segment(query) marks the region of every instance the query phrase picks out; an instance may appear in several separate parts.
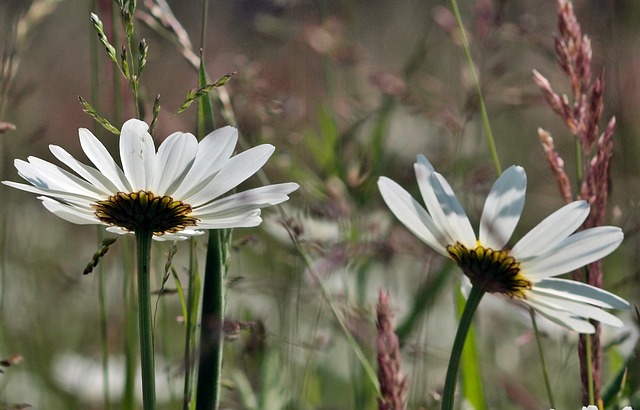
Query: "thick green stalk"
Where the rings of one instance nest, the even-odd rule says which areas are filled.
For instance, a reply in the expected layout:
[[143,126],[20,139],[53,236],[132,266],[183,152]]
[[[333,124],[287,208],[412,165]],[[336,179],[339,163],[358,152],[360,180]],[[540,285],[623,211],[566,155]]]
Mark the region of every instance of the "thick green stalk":
[[481,289],[474,286],[472,288],[460,320],[454,342],[451,355],[448,366],[443,393],[442,410],[452,410],[453,408],[458,372],[461,358],[466,338],[469,330],[472,324],[472,320],[475,312],[485,292]]
[[225,298],[224,279],[225,275],[224,238],[224,230],[210,230],[208,243],[202,304],[199,368],[198,372],[196,410],[214,410],[218,408],[222,361]]
[[150,276],[150,260],[151,252],[152,232],[147,229],[138,229],[136,233],[138,268],[138,303],[141,363],[142,377],[143,410],[155,410],[155,375],[154,352],[151,299]]

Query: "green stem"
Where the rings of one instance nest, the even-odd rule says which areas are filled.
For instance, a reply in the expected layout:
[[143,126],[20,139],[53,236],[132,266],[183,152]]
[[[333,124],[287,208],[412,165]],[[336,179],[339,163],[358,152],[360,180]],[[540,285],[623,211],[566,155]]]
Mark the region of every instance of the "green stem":
[[147,229],[138,229],[136,233],[138,268],[138,290],[140,347],[142,378],[143,410],[155,410],[155,375],[153,334],[150,281],[150,260],[152,236],[152,232]]
[[483,97],[480,82],[473,61],[469,44],[456,0],[451,0],[451,7],[460,31],[465,56],[470,69],[477,94],[483,123],[487,139],[490,149],[494,166],[498,175],[502,174],[502,168],[499,159],[495,142]]
[[592,339],[590,334],[583,335],[585,342],[585,353],[587,365],[588,392],[589,400],[589,404],[597,404],[595,400],[595,396],[593,374],[592,351]]
[[195,241],[192,237],[190,240],[189,273],[189,280],[186,304],[184,309],[185,325],[185,341],[184,360],[185,376],[183,394],[183,410],[188,410],[191,404],[193,388],[194,363],[195,339],[197,328],[198,303],[200,291],[199,270],[197,262],[196,247]]
[[201,410],[214,410],[218,408],[222,361],[224,310],[225,291],[224,287],[225,265],[223,236],[224,230],[210,230],[208,243],[202,304],[202,311],[200,345],[199,365],[197,387],[196,409]]
[[542,345],[535,317],[535,312],[531,308],[529,311],[534,331],[536,337],[536,341],[537,347],[541,362],[543,372],[543,376],[548,397],[550,405],[550,408],[555,408],[553,395],[548,375],[548,371],[546,365],[543,352]]
[[454,342],[451,355],[448,366],[443,393],[442,410],[452,410],[453,408],[458,372],[461,358],[466,338],[472,323],[473,316],[485,292],[481,289],[474,286],[472,288],[460,320]]

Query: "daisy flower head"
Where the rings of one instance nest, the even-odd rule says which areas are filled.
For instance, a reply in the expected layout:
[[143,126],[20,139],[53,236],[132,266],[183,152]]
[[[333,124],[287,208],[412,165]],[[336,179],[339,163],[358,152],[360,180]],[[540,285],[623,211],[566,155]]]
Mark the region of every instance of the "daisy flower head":
[[89,130],[81,128],[79,132],[81,147],[94,166],[85,165],[59,146],[51,145],[50,150],[55,157],[70,169],[73,173],[39,158],[30,157],[25,161],[17,159],[14,163],[19,175],[30,184],[2,181],[5,185],[36,194],[47,210],[68,221],[77,224],[100,224],[108,226],[107,231],[123,234],[143,230],[152,232],[157,240],[179,240],[201,234],[200,230],[258,226],[261,222],[261,208],[281,203],[287,200],[289,194],[299,188],[295,182],[264,186],[224,196],[259,170],[273,153],[275,148],[270,144],[259,145],[232,157],[238,138],[237,130],[229,126],[215,130],[200,141],[190,133],[175,132],[166,138],[156,151],[147,123],[132,118],[123,124],[119,140],[121,167],[117,164],[105,147]]
[[554,212],[523,237],[510,249],[507,244],[520,218],[524,206],[526,189],[526,174],[522,167],[512,166],[503,172],[491,189],[484,206],[477,237],[466,214],[445,178],[437,172],[424,156],[419,155],[414,167],[418,184],[426,209],[398,184],[387,177],[380,177],[378,187],[385,202],[398,219],[415,235],[437,252],[455,261],[472,284],[485,292],[501,294],[524,303],[545,317],[563,326],[581,333],[591,333],[595,331],[590,319],[614,326],[622,326],[622,321],[601,308],[629,309],[629,303],[616,295],[584,283],[554,277],[579,268],[602,258],[617,248],[623,239],[623,232],[618,227],[604,226],[587,229],[574,233],[588,216],[590,208],[586,201],[575,201]]

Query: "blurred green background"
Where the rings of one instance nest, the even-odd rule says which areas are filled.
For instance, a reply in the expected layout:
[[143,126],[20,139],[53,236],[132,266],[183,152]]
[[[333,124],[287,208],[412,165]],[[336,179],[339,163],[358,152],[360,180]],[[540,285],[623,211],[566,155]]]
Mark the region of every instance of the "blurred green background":
[[[205,57],[211,79],[238,71],[226,87],[232,116],[218,105],[219,125],[234,118],[246,144],[273,143],[278,150],[265,169],[271,182],[297,181],[301,186],[284,208],[318,274],[368,358],[375,359],[375,308],[379,288],[389,289],[399,325],[404,322],[418,299],[428,306],[403,340],[403,372],[410,378],[409,409],[436,408],[456,327],[454,293],[460,276],[456,269],[438,279],[448,264],[399,225],[381,200],[375,184],[381,174],[392,178],[418,197],[412,165],[418,153],[425,154],[454,187],[475,226],[487,193],[496,177],[478,114],[477,100],[448,1],[348,1],[242,0],[210,2]],[[71,225],[47,212],[33,196],[1,185],[0,359],[20,354],[22,361],[0,373],[0,409],[25,402],[39,409],[103,409],[98,274],[81,275],[100,242],[97,228]],[[248,324],[225,345],[223,409],[377,409],[374,392],[314,280],[285,235],[278,213],[268,210],[261,228],[235,230],[229,275],[228,319]],[[78,127],[92,128],[114,154],[118,139],[96,127],[77,100],[82,95],[115,125],[135,115],[126,83],[114,88],[113,69],[88,20],[90,12],[97,12],[111,35],[111,2],[3,0],[0,4],[0,49],[3,54],[0,119],[16,126],[0,135],[1,180],[19,180],[12,159],[33,155],[57,163],[46,147],[59,144],[84,161],[77,137]],[[572,177],[575,166],[574,140],[560,119],[547,107],[531,76],[533,68],[547,77],[557,92],[569,92],[569,82],[555,62],[556,4],[552,1],[474,1],[460,3],[503,166],[524,165],[528,176],[527,202],[515,239],[563,204],[539,143],[537,127],[549,129]],[[638,304],[640,132],[640,5],[633,1],[605,1],[575,1],[576,15],[592,41],[594,74],[605,69],[604,124],[615,114],[617,122],[607,223],[623,227],[626,237],[622,247],[604,261],[604,288]],[[501,298],[486,297],[477,317],[478,352],[488,408],[548,409],[541,368],[527,313]],[[195,108],[175,115],[187,92],[198,84],[196,72],[171,40],[138,19],[135,38],[146,38],[150,56],[141,80],[148,113],[157,93],[163,106],[154,136],[158,142],[175,130],[195,132]],[[124,362],[123,283],[133,243],[122,237],[103,260],[112,409],[118,407]],[[160,403],[166,408],[181,408],[183,329],[177,295],[160,297],[156,327]],[[558,408],[580,408],[577,336],[540,320],[548,368]],[[604,385],[636,346],[637,324],[632,313],[620,313],[627,326],[623,329],[603,329],[604,343],[621,338],[626,341],[605,351]],[[200,45],[202,3],[176,0],[168,3],[198,51]],[[189,244],[180,243],[173,265],[186,283]],[[159,279],[170,247],[165,243],[154,247]],[[97,50],[98,89],[92,92],[92,50]],[[139,1],[139,15],[143,20],[151,2]],[[629,386],[640,385],[639,374],[629,372]],[[200,239],[195,247],[202,255],[206,245]]]

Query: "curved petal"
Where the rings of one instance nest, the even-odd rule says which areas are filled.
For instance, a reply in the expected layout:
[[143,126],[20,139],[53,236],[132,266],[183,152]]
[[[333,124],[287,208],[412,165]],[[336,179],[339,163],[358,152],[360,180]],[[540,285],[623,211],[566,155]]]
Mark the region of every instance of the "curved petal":
[[520,218],[524,206],[527,182],[526,174],[523,168],[518,166],[512,166],[503,172],[493,186],[486,200],[481,218],[479,232],[479,240],[482,245],[494,249],[502,249],[508,242]]
[[194,162],[179,188],[178,187],[174,193],[175,198],[187,198],[193,195],[208,184],[215,175],[226,165],[230,158],[236,145],[238,137],[237,129],[227,126],[215,130],[200,141]]
[[132,191],[131,186],[123,172],[118,166],[103,144],[87,129],[81,128],[79,131],[80,143],[83,150],[89,159],[103,175],[107,178],[117,187],[117,191],[128,192]]
[[446,247],[445,236],[439,229],[429,215],[419,203],[412,198],[410,194],[394,181],[386,177],[380,177],[378,181],[379,190],[385,202],[391,211],[405,227],[434,250],[448,257],[449,257]]
[[90,209],[90,204],[96,201],[94,198],[61,191],[39,188],[34,186],[10,181],[2,181],[3,184],[23,191],[58,199],[76,206]]
[[71,223],[84,225],[91,224],[97,225],[98,224],[102,224],[95,216],[77,208],[63,204],[47,197],[39,197],[44,207],[57,216]]
[[565,239],[570,235],[584,222],[590,211],[590,207],[586,201],[575,201],[564,206],[546,218],[520,239],[512,249],[511,255],[518,260],[525,260],[532,257],[546,253],[555,247],[560,242]]
[[20,176],[36,187],[48,190],[55,190],[90,198],[102,198],[103,194],[99,189],[82,179],[55,165],[35,157],[28,157],[29,162],[15,159],[14,164]]
[[218,217],[207,220],[207,219],[201,220],[196,227],[198,229],[216,229],[229,228],[252,227],[258,226],[262,222],[260,209],[253,209],[246,212],[237,214],[233,214],[222,217]]
[[155,166],[150,187],[151,191],[161,196],[170,195],[179,187],[190,169],[195,159],[198,149],[198,143],[196,138],[192,134],[177,132],[170,135],[160,146],[156,155]]
[[576,302],[538,294],[534,294],[528,293],[529,301],[533,300],[539,305],[545,306],[551,309],[565,312],[571,315],[571,316],[595,320],[608,325],[619,327],[623,326],[623,323],[620,319],[599,307],[584,303]]
[[521,269],[526,278],[536,281],[543,278],[550,277],[566,273],[602,258],[617,248],[623,239],[622,230],[616,227],[605,226],[592,228],[576,233],[563,240],[552,250],[544,254],[521,262]]
[[208,184],[183,201],[195,207],[205,204],[234,188],[256,173],[266,162],[274,152],[275,147],[269,144],[264,144],[245,151],[231,158],[219,172],[210,180]]
[[595,333],[595,327],[587,320],[574,316],[567,312],[555,310],[548,307],[533,300],[521,300],[531,307],[537,312],[548,319],[564,327],[582,334],[591,334]]
[[300,187],[295,183],[282,183],[284,184],[269,185],[245,191],[228,196],[215,201],[193,211],[190,215],[202,219],[212,218],[229,214],[243,213],[249,210],[262,208],[267,206],[276,205],[285,201],[289,198],[288,195]]
[[133,191],[146,190],[150,187],[152,174],[155,167],[155,147],[151,136],[147,131],[149,126],[142,121],[135,119],[130,119],[123,124],[120,137],[120,152],[123,170],[130,184]]
[[439,230],[446,235],[446,241],[448,245],[459,242],[468,248],[473,249],[477,246],[476,237],[472,227],[463,209],[447,181],[439,174],[430,170],[424,163],[419,162],[414,165],[417,181],[423,198],[428,211]]
[[202,235],[206,232],[197,230],[184,230],[174,233],[168,233],[161,235],[154,235],[153,238],[154,240],[162,242],[165,241],[180,241],[188,239],[191,237],[193,237]]
[[567,299],[579,302],[588,303],[599,307],[626,310],[630,309],[630,303],[614,294],[593,286],[580,282],[571,280],[555,278],[546,278],[536,282],[531,291],[535,293]]
[[51,145],[50,150],[55,157],[65,164],[83,178],[100,190],[106,197],[114,193],[118,192],[118,188],[105,176],[96,169],[86,165],[77,160],[65,150],[59,146]]

